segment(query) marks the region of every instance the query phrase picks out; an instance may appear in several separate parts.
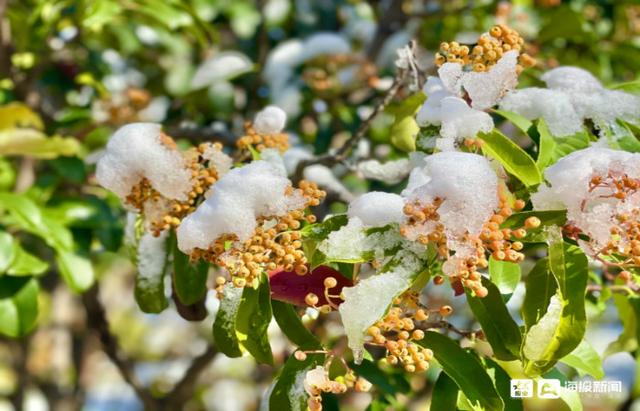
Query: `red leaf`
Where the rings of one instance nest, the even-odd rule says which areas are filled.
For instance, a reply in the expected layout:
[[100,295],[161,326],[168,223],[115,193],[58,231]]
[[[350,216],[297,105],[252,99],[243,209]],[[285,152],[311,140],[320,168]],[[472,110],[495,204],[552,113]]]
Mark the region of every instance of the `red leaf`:
[[[338,284],[329,290],[329,294],[334,295],[339,295],[344,287],[349,287],[353,285],[353,282],[345,277],[337,271],[327,266],[319,266],[311,272],[301,276],[293,272],[288,272],[281,269],[269,273],[271,292],[272,299],[289,303],[300,306],[308,306],[305,302],[305,298],[308,293],[313,293],[318,296],[318,307],[328,303],[324,293],[324,280],[329,277],[335,278]],[[338,305],[342,302],[341,298],[331,298],[332,303]]]

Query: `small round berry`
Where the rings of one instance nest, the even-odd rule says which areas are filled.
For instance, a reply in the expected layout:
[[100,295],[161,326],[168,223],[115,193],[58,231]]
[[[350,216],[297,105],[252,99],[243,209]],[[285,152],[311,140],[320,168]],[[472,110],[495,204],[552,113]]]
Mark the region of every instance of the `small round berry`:
[[337,282],[336,278],[332,277],[328,277],[324,279],[324,284],[325,288],[329,289],[333,288],[337,286]]
[[440,307],[439,312],[440,315],[444,317],[450,315],[453,311],[452,307],[448,305],[443,305],[445,306]]
[[312,307],[317,305],[319,300],[317,295],[316,295],[313,293],[308,293],[305,297],[305,303],[310,306],[312,306]]
[[305,352],[301,351],[297,351],[294,353],[294,357],[299,361],[303,361],[306,360],[307,356],[307,355]]

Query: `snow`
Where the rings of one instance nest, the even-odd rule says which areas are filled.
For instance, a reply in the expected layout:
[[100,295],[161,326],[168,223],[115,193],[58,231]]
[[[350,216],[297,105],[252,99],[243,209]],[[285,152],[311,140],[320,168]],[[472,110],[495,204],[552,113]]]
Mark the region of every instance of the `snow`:
[[336,261],[343,261],[360,260],[365,251],[364,246],[366,235],[362,221],[357,218],[349,219],[348,224],[333,232],[319,245],[318,249],[330,259]]
[[129,195],[132,187],[146,177],[153,188],[166,198],[182,200],[186,200],[187,194],[191,187],[191,173],[185,166],[184,160],[180,152],[163,144],[161,140],[161,126],[153,123],[134,123],[123,126],[115,132],[107,144],[105,153],[97,163],[96,177],[99,183],[116,194],[122,199]]
[[410,172],[410,161],[407,159],[401,159],[397,160],[389,161],[381,163],[377,160],[368,160],[358,163],[357,169],[364,178],[381,181],[387,184],[396,184],[403,180]]
[[544,360],[544,355],[547,348],[553,339],[557,328],[559,324],[562,312],[562,302],[557,294],[552,296],[546,312],[538,322],[530,328],[526,336],[525,343],[523,349],[524,354],[527,359],[534,361]]
[[178,247],[187,254],[195,248],[206,249],[219,237],[224,234],[235,234],[241,242],[248,239],[256,228],[256,219],[261,216],[281,216],[294,209],[303,207],[305,202],[299,191],[295,191],[293,195],[287,196],[285,191],[291,184],[280,168],[266,161],[259,160],[242,167],[233,169],[223,176],[213,187],[210,196],[191,214],[183,220],[177,231]]
[[[481,232],[483,224],[491,217],[498,204],[498,179],[488,160],[484,157],[476,154],[457,152],[442,152],[424,158],[424,166],[416,169],[411,174],[407,188],[403,191],[402,195],[410,200],[418,200],[424,204],[432,203],[437,196],[444,200],[438,209],[439,221],[444,227],[450,249],[461,252],[467,248],[460,242],[464,234],[468,233],[475,236]],[[419,235],[419,229],[413,234]]]
[[604,247],[610,238],[610,229],[615,223],[614,219],[615,215],[640,205],[640,194],[636,193],[628,196],[624,202],[611,197],[611,190],[607,188],[597,188],[590,191],[590,181],[593,176],[606,177],[610,172],[614,175],[619,176],[625,175],[631,178],[640,178],[640,155],[596,146],[576,151],[562,158],[556,163],[545,170],[545,178],[548,184],[541,185],[537,193],[532,195],[532,201],[535,209],[539,210],[560,209],[567,209],[567,219],[587,234],[591,239],[596,247]]
[[572,101],[568,95],[562,91],[549,89],[538,88],[534,87],[517,90],[510,93],[503,99],[500,105],[501,109],[517,113],[530,120],[541,118],[545,120],[551,134],[558,136],[566,136],[575,134],[583,129],[583,120],[574,109]]
[[463,140],[467,138],[475,138],[479,132],[489,132],[493,129],[494,125],[493,121],[490,115],[482,111],[476,110],[468,106],[466,102],[461,98],[450,96],[452,97],[445,97],[441,102],[441,126],[440,135],[444,138],[453,139],[457,141]]
[[212,57],[201,64],[196,71],[191,83],[193,89],[197,89],[212,85],[218,82],[227,80],[249,71],[253,69],[253,63],[245,54],[235,51],[224,51],[216,54]]
[[215,169],[219,178],[226,174],[232,168],[233,164],[233,159],[222,151],[221,147],[210,143],[202,154],[202,156],[204,159],[209,161],[209,166]]
[[404,200],[402,197],[396,194],[373,191],[360,196],[350,204],[347,213],[350,220],[357,218],[367,227],[379,227],[394,223],[398,223],[405,220],[405,216],[403,212]]
[[259,134],[268,135],[274,135],[282,132],[285,126],[287,118],[286,114],[280,107],[270,105],[266,107],[256,115],[253,125],[254,130]]
[[605,89],[597,79],[590,73],[580,68],[567,66],[553,69],[543,75],[542,80],[546,82],[548,89],[532,88],[523,89],[511,93],[502,101],[501,108],[518,113],[531,120],[538,118],[544,118],[547,123],[552,134],[560,137],[574,134],[582,129],[583,124],[586,119],[594,121],[598,127],[607,126],[615,123],[616,119],[621,119],[637,124],[640,116],[640,97],[620,91]]
[[473,108],[480,110],[488,109],[496,105],[508,91],[512,90],[517,86],[518,80],[518,75],[516,71],[519,53],[516,50],[505,53],[501,59],[486,72],[476,72],[472,71],[465,74],[462,79],[462,86],[469,96]]
[[140,239],[138,247],[137,261],[139,277],[147,281],[155,282],[157,278],[162,276],[167,255],[166,246],[168,232],[164,231],[157,237],[150,233],[144,233]]

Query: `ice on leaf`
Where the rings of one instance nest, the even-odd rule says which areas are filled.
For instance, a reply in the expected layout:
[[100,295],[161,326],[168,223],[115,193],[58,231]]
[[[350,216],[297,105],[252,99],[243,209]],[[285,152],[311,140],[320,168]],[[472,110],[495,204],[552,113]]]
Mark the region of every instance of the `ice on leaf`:
[[523,352],[526,358],[533,361],[543,360],[545,352],[548,346],[552,341],[560,321],[563,307],[562,301],[557,294],[551,297],[546,313],[540,319],[537,323],[530,328],[526,335],[525,343],[523,348]]

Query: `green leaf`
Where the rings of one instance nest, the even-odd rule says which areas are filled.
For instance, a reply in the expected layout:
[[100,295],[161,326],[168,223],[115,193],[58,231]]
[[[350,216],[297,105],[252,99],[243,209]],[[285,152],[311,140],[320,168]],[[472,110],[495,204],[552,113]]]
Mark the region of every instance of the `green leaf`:
[[224,297],[221,299],[220,304],[213,326],[213,335],[216,346],[222,353],[231,358],[240,357],[242,353],[236,330],[236,320],[240,307],[243,292],[243,288],[239,288],[230,283],[224,286],[223,293]]
[[419,92],[404,100],[400,104],[386,110],[395,116],[394,121],[390,128],[390,140],[393,146],[403,151],[411,152],[416,150],[416,138],[420,130],[415,118],[416,113],[426,99],[425,93]]
[[546,227],[555,225],[562,226],[567,222],[566,210],[547,210],[543,211],[527,211],[515,213],[505,220],[501,227],[516,229],[524,226],[526,220],[531,217],[537,217],[541,222],[540,226],[535,229],[527,229],[527,235],[518,241],[526,243],[543,243],[547,241],[547,236],[545,230]]
[[22,278],[5,276],[0,278],[0,333],[13,338],[20,337],[28,333],[35,325],[38,314],[38,297],[39,287],[38,283],[35,279],[26,277]]
[[267,275],[263,274],[257,289],[250,287],[245,287],[243,293],[236,319],[236,333],[241,344],[258,362],[273,365],[273,354],[268,340],[267,329],[272,318],[272,312],[269,283]]
[[640,80],[635,80],[633,81],[632,81],[616,84],[610,87],[611,89],[618,90],[633,94],[640,94]]
[[39,130],[44,130],[44,125],[39,115],[26,105],[18,102],[13,102],[0,107],[0,130],[23,128],[27,128]]
[[331,232],[339,230],[340,228],[348,223],[348,218],[346,214],[340,214],[331,217],[320,223],[311,224],[304,227],[300,230],[302,237],[317,241],[321,241],[327,238]]
[[195,263],[191,263],[189,257],[183,253],[176,247],[174,247],[173,254],[173,281],[176,293],[181,302],[186,305],[191,305],[205,298],[207,290],[207,282],[209,266],[207,262],[202,260]]
[[521,275],[521,270],[519,265],[515,263],[503,261],[499,261],[491,258],[489,260],[489,273],[491,280],[491,282],[495,284],[505,300],[507,302],[511,295],[520,281]]
[[506,136],[499,131],[495,129],[488,133],[480,133],[479,137],[483,140],[482,149],[485,154],[499,161],[508,172],[518,178],[521,182],[527,186],[534,186],[538,184],[542,181],[542,177],[533,159],[520,147]]
[[135,279],[135,284],[134,293],[137,304],[143,312],[150,313],[159,313],[168,307],[168,302],[165,292],[165,284],[164,280],[168,262],[168,253],[169,243],[175,242],[174,237],[167,238],[166,236],[162,236],[156,237],[146,232],[141,238],[138,244],[136,258],[136,263],[138,270]]
[[525,323],[526,329],[528,329],[539,321],[546,311],[551,298],[556,292],[557,288],[557,284],[549,269],[548,262],[548,258],[539,259],[536,264],[527,275],[525,284],[526,288],[526,292],[522,307],[522,316]]
[[441,372],[437,379],[432,392],[432,396],[430,408],[431,411],[456,411],[459,391],[458,387],[454,381],[446,372]]
[[493,379],[498,392],[505,404],[505,411],[523,411],[523,404],[522,399],[511,397],[511,391],[510,386],[511,378],[507,372],[496,362],[486,357],[484,360],[488,370],[493,372]]
[[311,354],[303,361],[297,360],[293,355],[288,358],[280,374],[277,378],[273,387],[269,400],[269,410],[286,411],[307,411],[307,402],[308,396],[301,383],[304,379],[307,372],[322,363],[324,356],[320,354]]
[[303,350],[318,350],[322,349],[322,345],[314,335],[305,327],[300,318],[293,305],[272,299],[271,303],[273,311],[273,315],[281,330],[290,341]]
[[640,339],[640,308],[640,298],[636,297],[631,298],[614,292],[612,298],[618,312],[618,317],[622,321],[623,331],[614,342],[610,343],[603,355],[605,357],[621,351],[632,352],[637,350]]
[[473,296],[470,290],[466,289],[467,301],[475,317],[481,325],[484,333],[493,350],[496,357],[502,360],[512,360],[518,358],[520,347],[522,342],[520,330],[518,326],[509,313],[507,308],[497,287],[490,281],[483,277],[482,282],[483,286],[487,288],[488,294],[483,298]]
[[403,372],[393,369],[387,372],[382,370],[373,362],[369,360],[363,360],[361,364],[350,363],[349,366],[354,370],[357,375],[362,377],[371,383],[381,392],[387,395],[394,396],[399,393],[405,394],[411,392],[411,387]]
[[79,293],[85,291],[93,285],[95,278],[92,264],[89,259],[86,258],[69,251],[57,251],[56,258],[60,273],[67,284],[72,290]]
[[593,347],[584,339],[572,352],[561,359],[560,362],[564,363],[574,368],[582,378],[587,374],[596,379],[602,379],[605,375],[602,365],[602,360]]
[[499,411],[504,409],[504,404],[495,387],[490,377],[477,357],[461,348],[458,343],[445,336],[433,331],[429,331],[425,333],[425,338],[417,343],[432,350],[436,359],[446,373],[453,379],[460,389],[472,404],[478,404],[488,410],[494,410]]
[[0,230],[0,274],[4,273],[10,266],[14,260],[15,256],[15,250],[13,237],[8,233]]
[[30,156],[43,159],[51,159],[60,156],[72,156],[78,154],[81,148],[80,142],[72,137],[66,138],[59,136],[48,137],[40,131],[32,129],[22,129],[14,128],[0,131],[0,155],[12,156]]
[[533,123],[531,120],[529,120],[521,115],[514,112],[503,110],[494,109],[492,111],[504,118],[510,122],[514,125],[526,135],[527,135],[530,128],[532,127]]
[[[585,295],[588,276],[588,265],[586,257],[579,247],[563,242],[562,233],[560,227],[549,227],[548,231],[549,237],[549,267],[558,285],[558,290],[562,305],[562,312],[557,326],[550,341],[540,341],[530,342],[525,339],[525,347],[528,343],[537,344],[546,344],[542,356],[534,360],[525,359],[525,370],[528,375],[540,375],[552,368],[558,360],[573,351],[583,339],[586,328]],[[528,338],[530,329],[526,332]]]
[[589,135],[586,131],[582,131],[570,136],[556,137],[551,134],[545,121],[541,118],[537,123],[537,128],[540,138],[538,157],[536,161],[538,168],[542,171],[562,158],[572,152],[588,147],[590,143]]
[[49,268],[49,264],[24,250],[16,241],[13,245],[14,249],[14,258],[7,272],[8,275],[15,276],[23,276],[27,275],[32,276],[37,276],[43,274]]

